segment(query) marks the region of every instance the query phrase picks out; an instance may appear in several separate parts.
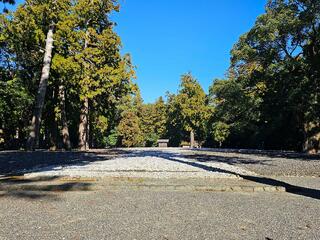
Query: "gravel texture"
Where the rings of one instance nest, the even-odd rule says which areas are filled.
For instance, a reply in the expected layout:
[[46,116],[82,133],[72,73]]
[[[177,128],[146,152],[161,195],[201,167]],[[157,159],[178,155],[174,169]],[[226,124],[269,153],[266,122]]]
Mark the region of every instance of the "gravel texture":
[[142,149],[136,149],[125,155],[113,158],[106,161],[102,161],[92,162],[82,166],[66,166],[60,165],[31,169],[32,173],[26,174],[26,177],[49,176],[91,177],[132,177],[155,178],[237,178],[239,174],[244,175],[255,175],[254,173],[226,163],[218,162],[208,162],[199,164],[195,159],[185,158],[176,150],[160,150],[154,151]]
[[62,171],[68,171],[75,174],[85,174],[108,175],[115,175],[113,171],[118,170],[118,176],[127,176],[129,171],[134,176],[154,176],[169,177],[173,176],[182,177],[189,176],[232,177],[236,177],[237,174],[255,174],[266,176],[320,176],[320,159],[319,155],[313,156],[291,152],[271,151],[242,150],[196,149],[192,150],[182,149],[167,149],[139,149],[93,150],[89,152],[57,152],[39,151],[33,152],[11,151],[4,151],[0,152],[0,176],[17,175],[32,173],[33,174],[45,172],[49,174],[49,172],[59,175]]
[[195,159],[201,162],[221,162],[226,163],[252,171],[260,175],[269,176],[309,176],[320,177],[320,155],[309,155],[301,153],[281,151],[270,151],[248,150],[239,150],[227,149],[223,150],[215,149],[199,149],[197,150],[184,152],[184,157]]
[[309,239],[315,240],[320,239],[320,209],[319,200],[306,197],[283,193],[209,193],[193,192],[111,191],[84,191],[63,193],[47,192],[35,192],[13,193],[9,195],[0,195],[0,240],[19,239],[23,240],[36,239],[60,239],[121,239],[130,240],[137,239],[141,240],[150,239],[202,239],[243,239],[266,240]]
[[[49,152],[45,151],[29,152],[0,152],[0,176],[23,175],[34,176],[48,174],[48,183],[43,182],[39,188],[31,187],[43,180],[21,178],[21,182],[31,185],[29,189],[19,189],[19,181],[6,177],[0,179],[0,239],[115,239],[250,239],[272,240],[291,239],[320,239],[320,215],[319,157],[280,152],[241,151],[163,149],[119,149],[117,150],[96,150],[88,152]],[[201,180],[213,185],[217,180],[228,183],[233,182],[250,181],[255,184],[265,184],[272,186],[290,187],[290,193],[258,192],[225,192],[221,193],[211,192],[199,192],[187,190],[181,192],[152,190],[146,191],[128,189],[114,191],[103,185],[97,190],[90,190],[94,182],[50,182],[59,174],[95,176],[101,174],[110,174],[117,177],[130,176],[152,176],[153,181],[175,184],[199,184]],[[237,174],[243,175],[243,181],[236,178]],[[182,176],[173,181],[169,176]],[[289,175],[305,176],[303,177],[284,177]],[[187,179],[181,177],[191,176]]]

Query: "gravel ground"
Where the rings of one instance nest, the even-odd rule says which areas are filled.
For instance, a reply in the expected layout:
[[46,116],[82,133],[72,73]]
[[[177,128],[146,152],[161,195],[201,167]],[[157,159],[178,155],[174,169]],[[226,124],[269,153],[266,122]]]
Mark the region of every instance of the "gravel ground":
[[26,177],[49,176],[91,177],[132,177],[155,178],[237,178],[238,174],[251,175],[255,175],[254,173],[245,170],[239,167],[220,162],[208,162],[199,164],[198,162],[193,159],[181,157],[180,152],[175,150],[150,151],[140,150],[134,150],[129,154],[120,157],[116,157],[106,161],[88,162],[88,164],[81,166],[66,166],[60,165],[30,169],[32,173],[26,174]]
[[[260,183],[261,180],[272,185],[282,183],[305,187],[306,192],[278,193],[243,193],[236,192],[232,193],[194,192],[187,190],[183,192],[126,190],[116,191],[106,190],[90,191],[90,182],[81,184],[75,182],[65,183],[61,182],[59,186],[42,191],[35,189],[31,191],[19,190],[6,191],[0,188],[0,239],[142,239],[260,239],[264,240],[299,239],[320,239],[320,224],[319,185],[320,163],[318,156],[312,157],[298,154],[279,152],[241,152],[233,150],[222,151],[218,150],[146,149],[119,149],[117,150],[96,150],[88,152],[0,152],[0,176],[19,175],[25,174],[29,176],[48,175],[100,176],[148,176],[161,178],[165,181],[170,181],[169,177],[193,177],[206,182],[209,175],[211,182],[216,177],[226,182],[237,181],[237,174],[247,175],[249,181]],[[4,178],[0,182],[10,185],[20,185],[16,181]],[[292,178],[284,176],[311,176],[310,177]],[[278,176],[276,177],[264,177],[259,175]],[[31,180],[30,184],[36,184],[36,180]]]
[[6,240],[17,239],[59,239],[137,239],[141,240],[148,239],[254,239],[268,240],[306,239],[315,240],[320,238],[320,209],[319,200],[285,193],[215,193],[185,192],[121,191],[111,192],[105,191],[85,192],[47,193],[38,192],[19,194],[0,197],[0,239]]
[[181,177],[189,176],[200,177],[236,177],[237,174],[255,174],[266,176],[311,176],[320,177],[320,159],[319,155],[313,156],[289,152],[272,151],[251,151],[207,149],[190,150],[182,149],[167,149],[128,149],[106,150],[93,150],[89,152],[50,152],[46,151],[26,152],[20,152],[6,151],[0,152],[0,176],[26,174],[30,173],[34,174],[46,172],[52,174],[59,174],[63,172],[78,175],[86,174],[90,175],[94,174],[98,176],[104,175],[111,176],[115,174],[114,171],[118,171],[118,176],[127,176],[129,171],[134,176],[149,177],[150,175],[161,177],[170,177],[174,176]]
[[189,151],[184,152],[185,157],[191,158],[201,162],[223,162],[252,171],[260,175],[269,176],[311,176],[320,177],[320,155],[309,155],[292,152],[270,151],[246,150],[232,150],[227,149],[222,151],[217,149],[213,150],[205,150]]

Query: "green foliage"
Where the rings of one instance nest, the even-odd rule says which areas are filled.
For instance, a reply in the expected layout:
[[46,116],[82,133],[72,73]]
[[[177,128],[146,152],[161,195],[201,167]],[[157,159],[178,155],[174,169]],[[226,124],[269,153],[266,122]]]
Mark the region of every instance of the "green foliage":
[[132,93],[125,96],[120,100],[120,103],[117,108],[116,114],[117,124],[114,124],[118,131],[119,137],[122,146],[144,146],[148,147],[152,146],[156,146],[157,140],[165,135],[166,127],[166,105],[162,98],[160,98],[153,104],[144,104],[140,94],[139,88],[135,86]]
[[157,134],[155,133],[150,133],[144,137],[145,143],[145,147],[155,147],[157,146],[157,142],[159,138]]
[[137,147],[142,146],[143,142],[143,135],[139,125],[140,125],[140,121],[138,117],[135,112],[131,111],[129,111],[123,113],[122,118],[117,128],[118,133],[121,139],[121,144],[126,147]]
[[19,123],[25,116],[25,108],[31,103],[32,99],[28,94],[28,93],[21,83],[20,84],[18,79],[12,79],[14,80],[9,80],[5,82],[3,81],[0,82],[0,119],[4,120],[3,124],[9,129],[19,125]]
[[108,119],[104,116],[100,115],[101,116],[96,116],[94,117],[95,121],[92,125],[92,132],[94,137],[93,140],[95,140],[95,144],[94,145],[101,148],[102,147],[106,147],[107,143],[107,131],[109,124],[109,123]]
[[157,135],[157,138],[162,137],[165,135],[166,129],[166,106],[162,98],[160,98],[153,104],[146,104],[142,105],[140,114],[141,124],[141,129],[145,136],[156,135]]
[[[320,147],[320,17],[320,1],[308,0],[269,0],[266,6],[266,12],[258,17],[252,29],[241,36],[231,51],[231,63],[226,80],[214,80],[207,96],[198,82],[190,73],[182,76],[178,94],[168,94],[165,102],[161,97],[154,104],[144,104],[137,85],[133,83],[134,67],[129,54],[120,55],[121,40],[114,30],[115,23],[110,20],[111,14],[119,11],[119,4],[113,0],[30,0],[21,5],[14,12],[0,14],[0,144],[5,147],[15,146],[19,147],[23,145],[36,94],[43,61],[43,50],[45,46],[46,34],[51,23],[55,22],[53,55],[41,129],[41,146],[46,147],[50,145],[49,139],[56,135],[55,141],[61,141],[61,119],[64,110],[70,132],[70,138],[74,147],[78,139],[79,118],[84,99],[89,101],[89,117],[90,143],[93,147],[138,146],[154,146],[158,138],[170,138],[170,146],[179,146],[181,142],[188,142],[190,132],[194,132],[196,138],[200,143],[206,138],[208,146],[213,146],[216,142],[231,147],[242,147],[317,151]],[[65,105],[58,96],[60,85],[65,89]],[[19,143],[15,140],[18,132]]]
[[204,125],[206,118],[207,120],[207,115],[206,96],[203,90],[197,80],[193,78],[192,74],[187,74],[182,76],[180,88],[179,93],[176,98],[177,107],[180,111],[180,115],[182,119],[183,125],[183,129],[186,131],[190,131],[198,128],[200,132]]
[[209,117],[209,109],[206,103],[207,99],[206,95],[200,85],[194,77],[190,73],[182,76],[181,81],[180,87],[179,91],[177,95],[168,95],[168,135],[173,145],[178,145],[182,139],[186,138],[190,131],[195,131],[196,137],[200,140],[204,139],[205,135],[207,121]]
[[154,131],[160,139],[161,138],[165,137],[166,132],[167,112],[167,107],[162,97],[161,97],[159,98],[158,98],[154,105],[153,120]]
[[221,121],[230,125],[230,145],[241,147],[259,147],[301,150],[304,142],[311,136],[316,136],[305,126],[316,126],[320,119],[319,107],[320,51],[319,31],[320,23],[319,15],[320,1],[269,0],[266,9],[266,13],[258,17],[256,23],[250,31],[242,36],[232,49],[231,64],[229,75],[229,79],[223,82],[217,81],[211,89],[213,96],[216,95],[215,121]]
[[251,94],[242,87],[241,84],[234,80],[229,79],[227,80],[215,80],[209,90],[209,102],[213,102],[214,110],[208,125],[210,127],[217,122],[223,122],[229,125],[233,144],[238,144],[243,143],[242,147],[249,147],[250,144],[254,144],[257,140],[255,137],[259,130],[257,126],[260,120],[261,114],[259,110],[262,100],[258,97]]
[[[19,6],[15,12],[0,15],[0,70],[1,78],[0,82],[3,92],[0,97],[0,104],[7,107],[1,108],[1,114],[10,108],[10,113],[0,117],[6,141],[10,141],[16,129],[26,129],[28,121],[31,117],[32,102],[36,94],[43,58],[46,34],[51,23],[55,22],[53,56],[44,112],[41,134],[41,138],[49,139],[45,134],[53,135],[63,127],[59,126],[53,131],[52,124],[60,119],[61,112],[60,105],[56,98],[59,86],[64,85],[66,97],[66,116],[71,130],[70,135],[74,146],[77,141],[77,128],[82,100],[88,97],[90,101],[89,112],[91,136],[91,144],[98,147],[106,145],[106,134],[115,126],[115,110],[121,98],[131,93],[133,88],[132,79],[134,72],[129,55],[120,56],[121,40],[113,30],[114,23],[109,19],[111,13],[120,9],[115,0],[79,0],[75,1],[65,0],[46,1],[32,0]],[[48,144],[40,140],[45,147]],[[24,120],[16,122],[15,118]],[[9,133],[6,129],[12,128]]]
[[111,147],[116,147],[118,144],[119,136],[117,131],[116,130],[112,130],[108,136],[107,137],[106,142],[106,146],[110,147],[113,148]]
[[214,138],[214,140],[218,142],[220,147],[221,147],[223,142],[227,139],[230,133],[230,126],[225,123],[221,122],[215,122],[213,125],[212,129],[212,133]]
[[141,129],[144,134],[145,135],[155,132],[154,121],[155,123],[154,114],[154,105],[152,104],[143,104],[145,105],[141,105],[141,111],[137,113],[140,115],[141,123]]

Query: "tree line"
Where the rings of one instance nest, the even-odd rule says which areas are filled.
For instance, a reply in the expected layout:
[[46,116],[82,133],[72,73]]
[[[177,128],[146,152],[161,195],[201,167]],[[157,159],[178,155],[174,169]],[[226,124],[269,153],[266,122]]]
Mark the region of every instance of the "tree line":
[[30,0],[17,7],[16,11],[1,15],[0,26],[1,33],[0,38],[1,57],[0,62],[1,85],[0,116],[3,146],[7,147],[14,146],[25,146],[29,149],[40,147],[46,147],[54,149],[63,147],[67,149],[76,146],[83,150],[87,149],[90,145],[89,140],[96,141],[107,128],[112,119],[116,117],[116,107],[121,98],[134,90],[134,84],[132,80],[134,73],[129,55],[120,55],[121,40],[113,30],[115,23],[110,20],[110,14],[119,11],[119,6],[115,0],[80,0],[76,1],[66,0]]
[[116,147],[155,146],[158,139],[169,138],[171,146],[194,145],[213,147],[280,149],[313,152],[317,152],[320,146],[320,2],[316,0],[268,0],[265,13],[258,17],[253,27],[246,33],[242,35],[232,49],[230,66],[225,79],[214,79],[207,94],[193,75],[188,73],[181,76],[179,89],[176,94],[168,93],[151,104],[143,103],[138,86],[134,82],[134,67],[128,54],[120,55],[121,41],[113,29],[115,23],[110,20],[110,14],[119,11],[118,2],[111,0],[62,0],[48,1],[32,0],[17,8],[15,12],[2,14],[0,25],[0,85],[0,139],[2,148],[19,147],[44,147],[52,149],[78,147],[83,150],[93,147]]

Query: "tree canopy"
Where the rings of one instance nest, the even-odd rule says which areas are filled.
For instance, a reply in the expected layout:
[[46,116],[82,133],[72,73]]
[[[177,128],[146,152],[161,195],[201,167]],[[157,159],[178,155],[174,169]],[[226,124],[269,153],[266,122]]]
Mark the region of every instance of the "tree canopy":
[[[275,149],[297,150],[315,153],[320,149],[320,2],[316,0],[267,0],[265,13],[258,17],[252,28],[241,36],[231,50],[230,66],[224,79],[214,79],[206,94],[195,77],[190,73],[182,74],[178,91],[159,98],[153,103],[144,103],[139,90],[139,86],[134,82],[135,70],[130,54],[121,54],[121,40],[114,30],[115,23],[110,19],[110,15],[120,11],[119,3],[114,0],[30,0],[19,6],[15,11],[1,14],[0,19],[0,148],[24,148],[29,134],[31,119],[37,116],[39,124],[37,141],[39,147],[52,149],[78,147],[83,150],[93,147],[124,147],[155,146],[159,138],[169,138],[171,146],[179,146],[194,139],[202,146],[213,147]],[[48,55],[48,44],[51,35],[52,41],[51,51]],[[15,1],[1,0],[13,4]],[[47,73],[44,79],[44,68]]]
[[[1,53],[1,83],[6,87],[2,89],[7,93],[1,96],[1,103],[9,108],[8,101],[23,99],[22,101],[13,103],[18,107],[17,111],[13,106],[1,120],[2,130],[6,139],[5,143],[9,148],[16,131],[21,131],[20,135],[26,136],[28,131],[28,120],[32,112],[33,102],[36,97],[38,82],[40,78],[43,61],[43,53],[46,46],[47,34],[50,25],[54,23],[54,31],[53,35],[54,43],[50,73],[43,113],[43,120],[40,131],[40,146],[61,145],[60,132],[64,124],[68,124],[73,145],[77,146],[78,138],[76,128],[81,125],[80,115],[83,111],[84,99],[88,102],[86,117],[89,123],[84,131],[90,135],[91,143],[88,136],[86,140],[88,145],[93,145],[97,136],[108,129],[105,124],[113,117],[115,107],[120,99],[131,92],[133,88],[132,78],[134,74],[129,55],[120,55],[121,41],[113,30],[114,23],[108,18],[112,12],[120,10],[118,4],[111,0],[87,0],[71,1],[67,0],[45,1],[39,1],[33,0],[19,6],[15,12],[1,15],[1,35],[0,39]],[[62,123],[62,114],[66,121]],[[17,122],[12,122],[15,118]],[[13,97],[9,97],[10,93]]]

